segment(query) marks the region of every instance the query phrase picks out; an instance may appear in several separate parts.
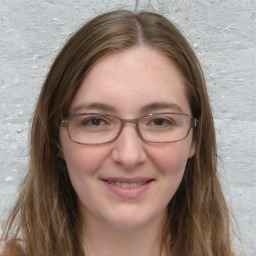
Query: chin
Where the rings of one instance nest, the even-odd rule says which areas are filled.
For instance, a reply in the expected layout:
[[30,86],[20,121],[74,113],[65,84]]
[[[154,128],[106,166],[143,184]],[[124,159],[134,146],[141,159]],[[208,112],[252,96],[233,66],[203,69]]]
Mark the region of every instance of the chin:
[[129,218],[131,219],[125,219],[113,221],[110,223],[113,228],[118,230],[125,231],[130,231],[139,229],[143,228],[146,224],[146,222],[144,221],[136,220],[133,218]]
[[129,231],[141,229],[148,227],[152,225],[162,225],[164,218],[165,214],[156,214],[149,215],[147,211],[144,215],[142,211],[138,212],[130,212],[126,211],[125,213],[118,213],[115,217],[117,218],[111,218],[111,220],[109,220],[109,224],[114,228],[118,230]]

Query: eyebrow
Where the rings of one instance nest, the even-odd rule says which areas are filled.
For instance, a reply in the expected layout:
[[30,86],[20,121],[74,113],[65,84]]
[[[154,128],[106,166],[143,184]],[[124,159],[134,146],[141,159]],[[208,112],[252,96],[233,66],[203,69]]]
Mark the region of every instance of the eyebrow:
[[[183,113],[183,112],[180,106],[176,104],[168,102],[153,102],[144,106],[140,109],[140,114],[142,115],[153,112],[158,111],[164,111],[162,110],[168,111],[172,111],[179,112]],[[103,103],[93,102],[95,103],[87,103],[81,104],[74,108],[72,112],[76,112],[81,110],[86,111],[90,111],[95,110],[104,112],[116,113],[118,112],[117,108],[111,105]]]
[[96,110],[106,112],[104,111],[109,112],[115,112],[116,110],[117,109],[113,106],[103,103],[100,103],[94,102],[96,103],[87,103],[81,104],[74,108],[72,112],[76,112],[80,110],[90,111],[91,110]]
[[160,111],[164,110],[171,111],[179,112],[183,113],[183,112],[180,106],[176,104],[168,102],[155,102],[151,103],[142,107],[141,110],[142,114],[147,113],[154,111]]

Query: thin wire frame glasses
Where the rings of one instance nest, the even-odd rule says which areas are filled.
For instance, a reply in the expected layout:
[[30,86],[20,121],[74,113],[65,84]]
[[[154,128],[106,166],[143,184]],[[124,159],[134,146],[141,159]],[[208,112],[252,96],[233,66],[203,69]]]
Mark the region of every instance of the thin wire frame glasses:
[[188,135],[191,128],[197,127],[199,120],[184,113],[173,113],[169,112],[167,113],[159,113],[149,114],[133,119],[123,119],[109,114],[99,113],[87,113],[71,114],[60,120],[60,126],[67,128],[70,139],[75,143],[89,145],[95,145],[111,143],[117,139],[121,133],[124,126],[128,123],[135,124],[135,128],[140,138],[146,142],[155,143],[165,143],[176,142],[185,139]]

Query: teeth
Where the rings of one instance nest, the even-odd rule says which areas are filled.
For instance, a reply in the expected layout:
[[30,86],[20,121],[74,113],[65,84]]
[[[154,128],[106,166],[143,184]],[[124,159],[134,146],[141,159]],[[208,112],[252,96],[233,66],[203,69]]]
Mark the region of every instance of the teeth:
[[112,182],[113,181],[109,182],[110,184],[115,185],[119,187],[126,188],[136,188],[140,186],[145,184],[146,182],[130,183],[113,182]]
[[122,188],[130,188],[130,184],[128,183],[123,183],[121,184]]

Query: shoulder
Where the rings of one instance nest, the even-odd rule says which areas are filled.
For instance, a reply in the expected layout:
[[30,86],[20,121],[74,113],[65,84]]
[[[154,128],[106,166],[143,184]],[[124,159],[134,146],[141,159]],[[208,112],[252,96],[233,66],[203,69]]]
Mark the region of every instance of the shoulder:
[[22,247],[19,239],[11,239],[13,240],[6,241],[0,240],[0,256],[25,256],[25,252]]
[[0,256],[4,256],[4,248],[5,244],[4,241],[0,240]]
[[4,256],[3,252],[4,254],[4,248],[5,244],[3,240],[0,240],[0,256]]

